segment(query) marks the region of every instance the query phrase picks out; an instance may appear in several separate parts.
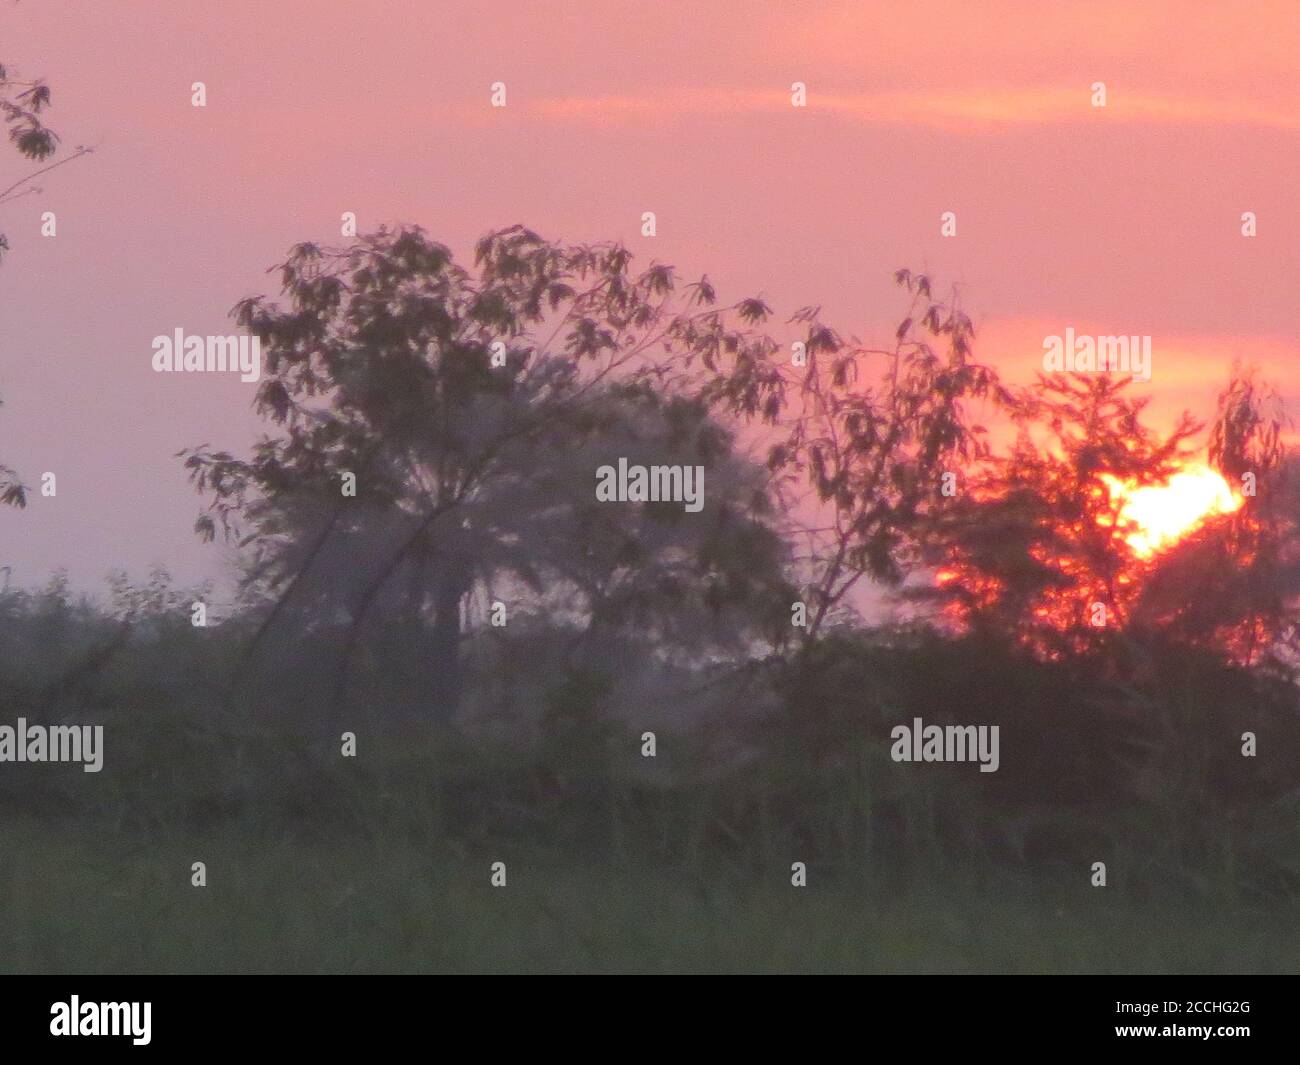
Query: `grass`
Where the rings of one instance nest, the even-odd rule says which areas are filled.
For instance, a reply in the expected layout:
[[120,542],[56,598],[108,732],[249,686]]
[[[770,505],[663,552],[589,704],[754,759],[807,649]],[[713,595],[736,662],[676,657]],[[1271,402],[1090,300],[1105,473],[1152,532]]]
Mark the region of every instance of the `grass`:
[[[885,888],[865,872],[853,882],[811,869],[809,887],[796,890],[784,869],[758,874],[729,869],[592,863],[536,849],[471,854],[392,840],[254,840],[229,827],[194,839],[148,841],[32,821],[9,822],[0,835],[0,969],[26,973],[395,972],[1285,972],[1300,969],[1295,905],[1265,909],[1126,897],[1119,888],[1026,877],[979,882],[967,873],[913,892]],[[507,862],[508,886],[492,888],[488,866],[497,859]],[[190,886],[190,865],[200,859],[207,863],[208,887]]]

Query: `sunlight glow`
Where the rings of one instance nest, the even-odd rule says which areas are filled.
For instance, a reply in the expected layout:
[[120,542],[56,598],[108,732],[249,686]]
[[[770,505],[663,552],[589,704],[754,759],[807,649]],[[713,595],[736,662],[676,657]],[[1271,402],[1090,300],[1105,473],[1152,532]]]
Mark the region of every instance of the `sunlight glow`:
[[1175,542],[1213,516],[1230,513],[1240,508],[1243,500],[1233,493],[1226,481],[1217,471],[1203,465],[1187,466],[1165,484],[1139,486],[1106,474],[1102,478],[1110,492],[1112,502],[1118,506],[1120,523],[1133,527],[1124,538],[1138,556],[1145,558]]

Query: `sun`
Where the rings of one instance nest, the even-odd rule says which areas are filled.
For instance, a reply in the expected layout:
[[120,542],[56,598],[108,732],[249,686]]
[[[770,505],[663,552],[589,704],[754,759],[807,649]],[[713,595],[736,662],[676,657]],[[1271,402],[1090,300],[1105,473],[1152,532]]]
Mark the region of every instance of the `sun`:
[[1165,484],[1139,485],[1121,480],[1108,474],[1102,476],[1113,502],[1118,508],[1119,524],[1130,527],[1124,539],[1139,557],[1146,558],[1171,545],[1212,517],[1233,512],[1242,507],[1243,499],[1234,493],[1220,473],[1204,465],[1190,465],[1175,474]]

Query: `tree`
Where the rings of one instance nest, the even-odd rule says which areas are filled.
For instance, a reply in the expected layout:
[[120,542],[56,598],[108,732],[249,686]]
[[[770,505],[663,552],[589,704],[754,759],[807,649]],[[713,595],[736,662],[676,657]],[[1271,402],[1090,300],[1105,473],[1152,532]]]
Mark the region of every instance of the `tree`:
[[1128,397],[1129,379],[1108,375],[1040,374],[1035,385],[1016,394],[1012,409],[1021,431],[1008,454],[986,456],[968,472],[965,488],[931,522],[926,557],[937,573],[937,586],[915,594],[936,601],[958,625],[1054,658],[1132,646],[1134,640],[1162,639],[1251,655],[1282,633],[1295,583],[1293,552],[1286,550],[1289,497],[1285,492],[1278,422],[1260,412],[1261,395],[1251,376],[1235,376],[1221,397],[1219,414],[1212,429],[1209,457],[1233,485],[1249,470],[1270,487],[1267,496],[1231,514],[1211,516],[1173,545],[1138,549],[1124,503],[1132,489],[1165,483],[1188,464],[1195,451],[1192,440],[1204,427],[1185,412],[1169,434],[1158,434],[1142,423],[1147,400]]
[[[242,301],[234,311],[238,324],[260,338],[265,366],[255,405],[273,426],[247,460],[205,446],[182,452],[196,488],[212,497],[196,528],[208,539],[220,532],[252,550],[248,583],[272,597],[262,631],[291,614],[320,627],[342,626],[341,678],[368,618],[401,616],[428,634],[428,660],[436,665],[435,716],[450,719],[462,696],[460,653],[467,596],[499,579],[541,596],[558,584],[576,593],[589,632],[634,623],[662,636],[684,613],[731,610],[764,630],[790,600],[780,572],[782,541],[766,524],[761,480],[732,454],[732,439],[682,387],[692,361],[709,356],[731,320],[753,314],[751,304],[719,309],[707,278],[680,290],[671,268],[655,264],[634,275],[629,251],[618,244],[562,245],[517,226],[489,234],[476,246],[475,273],[456,265],[451,252],[416,228],[382,230],[340,250],[298,244],[279,269],[286,306],[259,296]],[[679,504],[597,505],[594,488],[597,465],[652,455],[660,462],[702,464],[710,480],[703,511],[686,515]],[[355,499],[340,491],[355,477]]]
[[[22,81],[0,63],[0,113],[12,144],[24,158],[43,163],[57,151],[59,137],[43,123],[42,114],[51,102],[50,90],[42,81]],[[30,183],[36,177],[92,150],[78,145],[73,155],[64,160],[41,168],[0,189],[0,206],[31,192],[40,191]],[[6,465],[0,464],[0,504],[26,506],[25,489],[15,471]],[[0,260],[9,247],[7,237],[0,231]]]
[[26,490],[17,473],[11,467],[0,463],[0,505],[11,505],[21,508],[26,507]]
[[1260,380],[1257,370],[1237,365],[1219,398],[1217,413],[1210,430],[1207,458],[1239,493],[1242,505],[1226,517],[1205,524],[1171,550],[1143,583],[1134,614],[1135,625],[1148,632],[1160,631],[1188,644],[1214,650],[1241,664],[1266,663],[1294,671],[1300,639],[1297,611],[1300,604],[1300,501],[1295,461],[1282,441],[1282,429],[1290,423],[1277,393]]
[[[54,131],[44,124],[43,113],[51,104],[50,88],[39,80],[22,80],[0,63],[0,113],[11,143],[24,158],[40,163],[47,162],[57,151],[60,139]],[[41,191],[31,183],[37,177],[92,151],[89,147],[78,145],[71,156],[39,168],[0,188],[0,206],[23,196]],[[9,249],[8,241],[4,234],[0,232],[0,256]]]
[[855,337],[846,338],[820,320],[820,307],[804,307],[789,320],[803,330],[802,340],[785,349],[769,341],[738,346],[704,383],[700,394],[710,405],[762,427],[770,440],[767,464],[778,492],[792,495],[790,534],[808,545],[802,558],[803,594],[810,607],[806,638],[812,641],[863,578],[898,586],[918,559],[927,517],[942,504],[943,477],[984,454],[983,427],[970,423],[965,407],[970,401],[1008,402],[995,372],[973,359],[974,328],[955,297],[946,302],[933,299],[930,278],[900,269],[894,279],[909,294],[909,307],[888,348],[872,348]]
[[[40,113],[49,104],[49,88],[38,82],[21,82],[12,78],[4,66],[0,64],[0,112],[9,131],[10,139],[22,156],[39,161],[47,158],[54,152],[58,137],[41,122]],[[22,507],[26,505],[25,489],[15,471],[7,465],[0,464],[0,503]],[[0,204],[17,197],[28,179],[21,180],[0,191]],[[0,259],[9,246],[4,234],[0,232]]]

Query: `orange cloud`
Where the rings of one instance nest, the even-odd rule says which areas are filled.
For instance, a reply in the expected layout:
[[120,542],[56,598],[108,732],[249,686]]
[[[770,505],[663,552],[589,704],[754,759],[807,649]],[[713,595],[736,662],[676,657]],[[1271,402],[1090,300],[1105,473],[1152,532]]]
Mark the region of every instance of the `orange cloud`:
[[[939,93],[889,92],[824,94],[809,88],[807,103],[808,112],[831,114],[862,123],[920,125],[956,131],[987,128],[1107,121],[1169,125],[1239,125],[1293,132],[1300,131],[1300,105],[1290,110],[1260,106],[1249,101],[1152,94],[1126,94],[1111,89],[1105,109],[1091,106],[1089,85],[1072,88],[1057,87]],[[719,92],[700,90],[664,94],[548,97],[526,102],[531,113],[553,120],[611,125],[682,118],[778,113],[792,111],[789,91],[764,90]]]
[[[1213,418],[1218,395],[1229,379],[1234,361],[1257,368],[1263,381],[1277,389],[1289,412],[1300,416],[1300,391],[1292,386],[1298,343],[1277,337],[1253,335],[1200,335],[1159,333],[1152,336],[1151,381],[1133,381],[1131,395],[1149,397],[1151,424],[1162,430],[1170,430],[1183,409],[1205,422]],[[1005,380],[1014,384],[1029,384],[1042,369],[1044,338],[1062,333],[1064,319],[1002,318],[982,323],[976,342],[977,358],[994,367]],[[1107,335],[1124,331],[1115,327],[1079,321],[1070,323],[1078,335]],[[1284,435],[1289,443],[1300,443],[1300,436],[1291,430]]]

